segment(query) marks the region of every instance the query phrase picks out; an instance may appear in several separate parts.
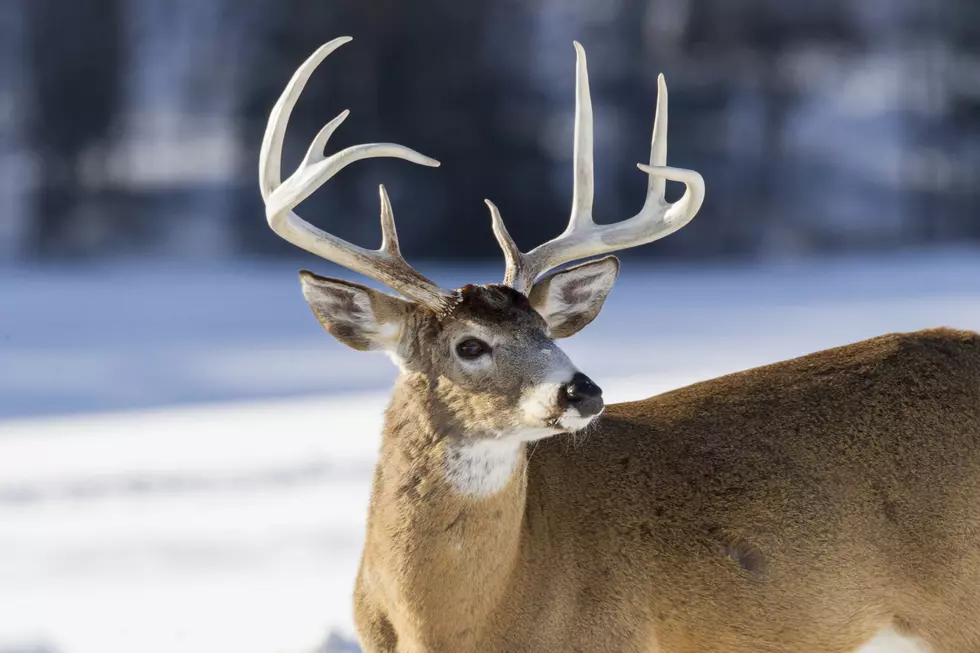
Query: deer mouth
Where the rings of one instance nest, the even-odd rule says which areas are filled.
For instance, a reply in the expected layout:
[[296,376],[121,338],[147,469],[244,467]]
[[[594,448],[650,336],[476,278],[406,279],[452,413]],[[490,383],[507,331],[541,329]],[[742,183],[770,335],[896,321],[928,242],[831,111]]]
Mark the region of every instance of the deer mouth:
[[562,431],[569,433],[574,433],[582,430],[593,424],[602,413],[604,409],[600,409],[596,413],[584,415],[573,409],[568,409],[560,416],[554,420],[554,426]]

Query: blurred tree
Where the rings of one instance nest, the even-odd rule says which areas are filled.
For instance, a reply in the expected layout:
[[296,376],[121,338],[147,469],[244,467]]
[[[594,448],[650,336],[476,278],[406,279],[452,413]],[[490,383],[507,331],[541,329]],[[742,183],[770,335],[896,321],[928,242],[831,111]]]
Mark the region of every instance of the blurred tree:
[[[243,93],[241,128],[247,151],[256,153],[270,108],[297,64],[321,43],[341,35],[355,35],[355,43],[332,56],[307,88],[291,123],[286,148],[287,171],[319,127],[346,106],[354,109],[351,117],[332,139],[330,152],[356,142],[393,141],[408,145],[442,161],[439,170],[421,169],[403,162],[377,161],[354,164],[303,205],[303,212],[332,233],[374,247],[379,234],[376,210],[366,213],[376,194],[376,184],[383,180],[392,196],[396,218],[403,225],[402,246],[408,255],[455,257],[498,255],[482,200],[491,196],[516,223],[515,237],[526,242],[523,223],[535,237],[541,230],[535,221],[521,221],[518,215],[536,215],[553,208],[551,196],[540,187],[550,168],[534,137],[534,89],[522,83],[519,29],[528,22],[522,3],[467,4],[444,0],[429,1],[427,12],[398,1],[314,3],[283,1],[249,54],[262,74],[250,79]],[[248,249],[284,251],[261,220],[261,204],[253,181],[248,180],[241,196],[242,236]],[[248,177],[254,176],[249,160]]]
[[[29,24],[25,70],[36,102],[24,138],[36,152],[41,176],[29,241],[35,255],[129,251],[294,253],[294,249],[268,232],[256,183],[257,155],[269,110],[298,63],[326,40],[352,34],[357,42],[333,55],[311,82],[294,115],[286,141],[284,170],[294,166],[321,125],[347,107],[354,112],[329,145],[331,152],[357,142],[401,142],[444,162],[438,171],[388,159],[357,163],[304,203],[300,213],[337,235],[370,247],[378,242],[377,183],[388,186],[408,256],[500,259],[482,199],[498,203],[515,239],[525,249],[554,236],[564,225],[570,202],[575,38],[588,47],[596,124],[596,217],[600,222],[626,218],[640,207],[645,181],[632,164],[647,157],[658,71],[666,72],[671,88],[670,164],[697,169],[707,178],[708,196],[697,221],[665,244],[627,254],[641,257],[777,255],[979,238],[980,98],[976,64],[980,59],[980,7],[974,0],[830,0],[808,3],[773,0],[547,0],[462,3],[451,0],[180,0],[20,0]],[[0,94],[18,95],[20,86],[8,82]]]
[[94,199],[95,192],[83,182],[83,158],[98,146],[104,145],[116,117],[121,81],[121,13],[123,0],[86,0],[82,2],[66,2],[62,0],[33,0],[27,3],[31,65],[36,104],[29,126],[31,141],[40,163],[40,179],[30,247],[41,256],[76,254],[84,248],[80,239],[90,232],[83,211]]
[[35,174],[30,146],[23,129],[25,118],[30,113],[31,95],[29,88],[30,74],[26,52],[26,17],[28,0],[7,0],[0,14],[0,216],[0,260],[25,256],[27,232],[32,222],[33,213],[31,205],[34,196],[32,192]]
[[931,231],[929,240],[960,242],[980,239],[980,116],[980,3],[969,0],[949,0],[929,6],[936,15],[936,37],[932,51],[942,57],[939,73],[949,103],[945,110],[930,115],[932,127],[928,145],[933,149],[935,163],[941,170],[930,195],[917,203],[919,222]]

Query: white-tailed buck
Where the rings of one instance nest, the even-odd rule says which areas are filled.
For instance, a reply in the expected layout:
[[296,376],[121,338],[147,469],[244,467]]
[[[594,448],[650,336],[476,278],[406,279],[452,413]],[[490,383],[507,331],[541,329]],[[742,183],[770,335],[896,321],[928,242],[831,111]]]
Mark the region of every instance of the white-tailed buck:
[[[270,227],[290,243],[390,286],[404,299],[352,283],[301,272],[302,292],[325,329],[350,348],[387,351],[400,369],[386,417],[355,601],[356,623],[365,650],[411,652],[625,651],[638,652],[843,653],[892,650],[976,653],[980,648],[980,335],[948,329],[889,335],[694,385],[645,400],[603,407],[600,389],[570,361],[554,341],[576,333],[596,317],[618,274],[618,260],[610,256],[551,273],[564,263],[655,241],[686,225],[701,207],[705,186],[697,172],[666,167],[667,93],[661,77],[653,136],[645,204],[635,217],[602,227],[593,222],[592,113],[584,51],[578,44],[572,218],[561,236],[521,254],[489,201],[494,232],[507,258],[504,283],[444,290],[409,266],[401,256],[389,200],[381,188],[382,248],[365,250],[311,226],[291,210],[344,166],[367,157],[394,157],[433,167],[438,162],[397,144],[362,144],[325,157],[324,146],[347,112],[323,127],[296,172],[282,181],[279,162],[289,114],[315,67],[347,38],[323,46],[299,68],[273,110],[261,151],[260,181]],[[687,191],[675,204],[663,200],[666,179],[684,183]],[[588,428],[586,442],[568,447],[567,437]]]

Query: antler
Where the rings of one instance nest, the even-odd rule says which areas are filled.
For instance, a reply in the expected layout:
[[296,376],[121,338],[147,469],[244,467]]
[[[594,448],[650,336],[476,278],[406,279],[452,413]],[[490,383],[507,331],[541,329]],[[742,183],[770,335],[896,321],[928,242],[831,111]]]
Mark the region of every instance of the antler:
[[441,315],[455,304],[454,296],[412,268],[401,255],[390,202],[383,185],[379,187],[381,206],[382,242],[379,250],[367,250],[321,230],[301,219],[292,210],[324,183],[349,164],[364,159],[378,157],[393,157],[432,167],[440,166],[439,162],[401,145],[389,143],[376,143],[355,145],[327,157],[323,152],[328,139],[350,113],[345,110],[324,126],[316,136],[297,170],[283,182],[279,176],[284,135],[291,112],[311,75],[321,61],[340,46],[353,39],[342,36],[322,46],[297,69],[272,111],[261,147],[259,179],[269,225],[280,236],[289,242],[314,254],[381,282],[405,296],[429,307]]
[[[505,255],[506,271],[504,283],[526,294],[538,277],[550,269],[571,261],[649,243],[673,233],[687,224],[697,213],[704,199],[704,183],[702,177],[695,171],[666,166],[667,137],[667,91],[663,74],[658,77],[658,98],[649,165],[637,164],[649,177],[645,202],[640,212],[627,220],[607,225],[596,225],[592,215],[594,188],[593,161],[593,118],[585,51],[576,41],[576,102],[574,132],[574,179],[572,209],[568,226],[562,234],[523,255],[508,233],[498,210],[490,201],[486,201],[491,213],[494,233]],[[666,179],[686,184],[685,194],[674,204],[666,202],[664,195]]]

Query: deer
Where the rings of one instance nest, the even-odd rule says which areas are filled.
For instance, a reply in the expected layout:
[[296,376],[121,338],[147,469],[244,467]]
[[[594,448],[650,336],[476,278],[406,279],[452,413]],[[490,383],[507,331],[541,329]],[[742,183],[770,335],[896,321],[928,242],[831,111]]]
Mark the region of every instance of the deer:
[[[597,317],[618,276],[620,262],[610,253],[656,241],[687,225],[702,206],[706,188],[698,172],[666,166],[667,88],[660,75],[649,164],[637,164],[648,176],[646,197],[639,214],[602,226],[593,221],[593,119],[585,51],[576,43],[573,198],[569,224],[562,234],[523,254],[508,233],[497,207],[488,200],[492,229],[507,263],[503,282],[444,289],[411,267],[401,254],[389,197],[380,186],[382,246],[367,250],[310,225],[292,210],[315,190],[355,160],[387,156],[434,168],[439,162],[399,144],[360,144],[326,156],[327,140],[349,113],[345,111],[322,128],[292,176],[280,178],[283,138],[291,111],[315,68],[350,37],[342,37],[321,47],[299,67],[271,112],[260,153],[260,187],[270,228],[297,247],[381,283],[398,295],[301,270],[302,293],[322,327],[348,348],[386,353],[398,366],[373,479],[364,546],[353,596],[354,620],[360,642],[368,653],[583,651],[738,653],[980,652],[980,334],[950,328],[894,333],[698,383],[639,401],[605,405],[599,385],[577,368],[555,341],[574,335]],[[685,184],[683,196],[672,204],[664,199],[667,180]]]

